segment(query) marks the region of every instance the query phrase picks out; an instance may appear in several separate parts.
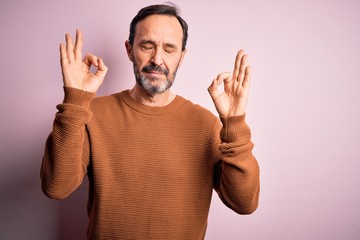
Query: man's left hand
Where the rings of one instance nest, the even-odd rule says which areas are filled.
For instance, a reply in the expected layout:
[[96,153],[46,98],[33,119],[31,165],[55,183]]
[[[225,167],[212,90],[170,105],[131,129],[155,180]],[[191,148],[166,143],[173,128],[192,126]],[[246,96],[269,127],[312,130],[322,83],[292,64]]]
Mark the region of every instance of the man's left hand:
[[[234,69],[232,75],[228,72],[222,73],[218,75],[216,79],[214,79],[208,90],[215,105],[216,109],[221,116],[229,117],[234,116],[244,115],[246,111],[251,74],[251,67],[248,65],[247,60],[248,56],[244,52],[243,50],[240,50],[236,57]],[[218,92],[218,86],[224,82],[224,92]]]

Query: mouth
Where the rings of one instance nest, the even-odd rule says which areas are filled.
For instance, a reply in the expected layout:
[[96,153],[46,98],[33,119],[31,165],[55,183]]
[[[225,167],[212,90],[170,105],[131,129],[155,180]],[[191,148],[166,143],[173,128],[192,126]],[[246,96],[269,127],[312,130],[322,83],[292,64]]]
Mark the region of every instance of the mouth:
[[145,73],[156,76],[163,75],[167,76],[166,75],[168,74],[168,70],[162,67],[154,65],[148,65],[150,66],[146,66],[141,70]]
[[157,75],[166,75],[162,72],[155,71],[151,71],[147,73],[150,73],[148,74]]
[[146,70],[145,72],[158,74],[163,73],[163,71],[151,70]]
[[164,78],[165,75],[166,77],[165,73],[157,71],[144,71],[145,74],[149,76],[148,77],[154,80],[159,80]]

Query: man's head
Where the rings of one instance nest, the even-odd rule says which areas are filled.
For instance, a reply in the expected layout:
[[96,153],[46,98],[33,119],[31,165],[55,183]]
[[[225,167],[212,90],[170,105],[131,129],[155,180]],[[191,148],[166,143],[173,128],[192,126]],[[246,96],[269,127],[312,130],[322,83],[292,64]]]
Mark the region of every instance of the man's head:
[[130,25],[129,41],[130,45],[133,45],[136,32],[136,27],[139,22],[145,19],[145,18],[149,16],[158,14],[159,15],[165,15],[175,17],[179,22],[182,28],[183,33],[182,44],[182,51],[185,51],[188,37],[188,26],[186,22],[180,17],[178,8],[176,6],[172,5],[160,4],[162,5],[151,5],[147,7],[142,8],[138,13],[133,19]]
[[138,84],[148,92],[152,96],[163,92],[171,87],[174,81],[178,67],[179,67],[186,51],[187,33],[188,28],[186,22],[178,15],[178,11],[175,6],[167,5],[153,5],[141,9],[131,22],[130,29],[129,39],[125,44],[129,58],[133,63],[136,80]]

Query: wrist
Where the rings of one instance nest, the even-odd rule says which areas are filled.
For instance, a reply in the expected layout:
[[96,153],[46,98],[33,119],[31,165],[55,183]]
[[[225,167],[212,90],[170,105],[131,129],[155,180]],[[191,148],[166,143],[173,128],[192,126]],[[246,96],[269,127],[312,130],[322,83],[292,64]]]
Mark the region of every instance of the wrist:
[[76,88],[75,88],[64,86],[64,98],[63,103],[75,104],[76,105],[89,108],[91,100],[95,97],[95,93],[91,92],[89,92]]
[[220,133],[222,142],[233,142],[237,141],[240,137],[244,137],[248,135],[250,135],[250,130],[245,121],[245,113],[244,115],[238,116],[231,116],[226,117],[224,116],[220,116],[220,119],[223,125],[223,126]]

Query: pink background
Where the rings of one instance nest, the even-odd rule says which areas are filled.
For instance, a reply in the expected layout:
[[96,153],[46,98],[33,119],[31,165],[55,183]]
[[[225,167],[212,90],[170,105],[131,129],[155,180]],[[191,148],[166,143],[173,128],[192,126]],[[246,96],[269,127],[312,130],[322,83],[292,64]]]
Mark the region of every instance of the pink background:
[[[206,239],[272,239],[276,240],[319,239],[359,239],[360,233],[360,139],[360,26],[360,3],[354,0],[322,1],[230,1],[176,1],[190,26],[188,52],[176,80],[174,91],[216,112],[206,90],[213,77],[221,72],[232,70],[234,57],[239,48],[244,48],[250,56],[250,60],[254,70],[248,109],[247,120],[252,129],[255,146],[254,153],[260,162],[262,189],[260,206],[255,214],[248,216],[238,216],[222,204],[214,194]],[[144,0],[122,1],[111,0],[97,1],[76,1],[72,0],[50,1],[0,0],[0,89],[1,127],[0,150],[0,239],[84,239],[86,234],[86,184],[64,201],[48,200],[40,190],[39,170],[45,141],[50,131],[57,104],[62,101],[63,94],[58,49],[58,43],[63,42],[66,31],[74,35],[76,27],[82,29],[85,37],[85,50],[103,57],[110,70],[98,95],[108,94],[132,87],[134,83],[132,67],[125,54],[124,42],[127,38],[130,20],[142,6],[158,2]]]

